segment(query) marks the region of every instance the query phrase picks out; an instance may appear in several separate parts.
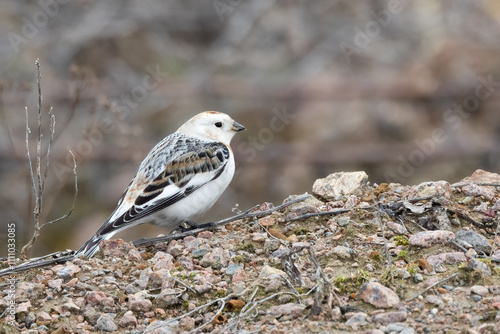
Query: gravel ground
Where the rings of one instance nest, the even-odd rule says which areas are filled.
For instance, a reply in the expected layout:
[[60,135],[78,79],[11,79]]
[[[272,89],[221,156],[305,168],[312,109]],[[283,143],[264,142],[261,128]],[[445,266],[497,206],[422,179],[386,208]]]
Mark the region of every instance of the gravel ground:
[[[22,272],[11,277],[0,278],[4,290],[0,296],[0,312],[4,312],[0,325],[0,333],[83,333],[106,332],[129,333],[187,333],[191,332],[234,333],[443,333],[500,333],[500,237],[495,235],[500,199],[500,175],[478,170],[471,176],[452,186],[446,181],[427,182],[414,186],[395,184],[370,185],[365,172],[337,173],[316,181],[313,186],[313,197],[260,219],[237,221],[211,231],[139,249],[119,239],[104,242],[98,255],[91,259],[78,259],[64,264]],[[16,280],[13,311],[9,287],[12,277]],[[257,210],[268,210],[274,205],[265,202]]]

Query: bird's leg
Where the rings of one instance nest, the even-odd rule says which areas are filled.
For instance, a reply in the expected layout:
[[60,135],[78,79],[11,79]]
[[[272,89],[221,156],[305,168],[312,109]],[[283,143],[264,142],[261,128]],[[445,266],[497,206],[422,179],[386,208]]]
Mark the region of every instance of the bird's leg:
[[[212,222],[207,223],[203,224],[197,224],[191,221],[187,220],[186,219],[183,223],[183,224],[179,225],[179,228],[181,232],[185,232],[201,228],[210,227],[214,226],[214,223]],[[187,227],[183,225],[184,224],[188,226]]]

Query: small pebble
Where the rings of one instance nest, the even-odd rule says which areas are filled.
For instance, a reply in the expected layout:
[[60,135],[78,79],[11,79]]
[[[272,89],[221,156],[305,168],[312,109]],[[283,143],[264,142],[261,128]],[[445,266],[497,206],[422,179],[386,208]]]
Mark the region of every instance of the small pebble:
[[416,273],[414,277],[414,281],[417,283],[419,283],[423,281],[424,279],[422,274],[418,273]]
[[98,319],[95,326],[98,329],[102,330],[106,332],[110,332],[118,330],[118,326],[115,324],[113,319],[110,315],[106,314],[102,314]]
[[351,221],[349,217],[340,217],[337,221],[338,226],[343,227],[347,226]]
[[342,246],[337,246],[332,249],[333,253],[342,259],[348,259],[350,258],[352,253],[353,253],[353,250],[350,248]]

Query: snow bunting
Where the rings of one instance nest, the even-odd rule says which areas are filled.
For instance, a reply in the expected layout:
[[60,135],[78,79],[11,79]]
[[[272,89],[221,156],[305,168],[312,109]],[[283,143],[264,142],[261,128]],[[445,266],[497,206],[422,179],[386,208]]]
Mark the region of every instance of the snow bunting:
[[229,144],[235,133],[246,129],[242,125],[231,119],[228,115],[213,111],[208,111],[199,114],[190,119],[175,132],[165,138],[155,146],[142,162],[136,175],[127,188],[114,211],[93,237],[89,240],[76,252],[75,256],[84,255],[90,258],[95,254],[101,241],[108,239],[118,232],[136,225],[148,222],[165,227],[176,227],[184,223],[196,227],[191,221],[203,215],[217,200],[229,185],[235,170],[234,156]]

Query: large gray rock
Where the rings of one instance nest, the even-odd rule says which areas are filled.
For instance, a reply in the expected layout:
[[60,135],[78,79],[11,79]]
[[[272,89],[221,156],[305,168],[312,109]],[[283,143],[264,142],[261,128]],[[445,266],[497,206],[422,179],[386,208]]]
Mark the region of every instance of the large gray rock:
[[409,241],[411,246],[418,246],[428,248],[436,244],[447,244],[451,240],[455,238],[453,232],[447,231],[436,230],[434,231],[426,231],[420,232],[410,237]]
[[396,293],[392,290],[388,288],[377,282],[372,281],[364,284],[361,286],[357,294],[359,298],[368,303],[369,303],[378,308],[389,308],[397,306],[400,302],[400,300]]
[[455,239],[460,242],[465,242],[469,244],[478,252],[482,252],[489,255],[491,251],[491,246],[487,238],[482,235],[470,230],[468,231],[462,230],[455,233]]
[[366,188],[368,181],[368,175],[362,171],[360,172],[342,172],[330,174],[326,178],[318,179],[314,182],[312,191],[315,196],[326,201],[330,201],[341,200],[345,195],[361,194],[365,186]]

